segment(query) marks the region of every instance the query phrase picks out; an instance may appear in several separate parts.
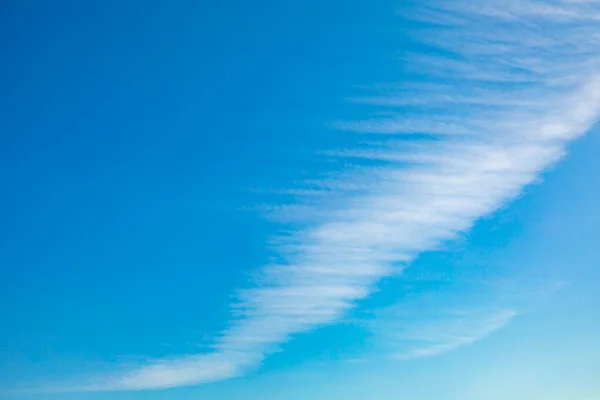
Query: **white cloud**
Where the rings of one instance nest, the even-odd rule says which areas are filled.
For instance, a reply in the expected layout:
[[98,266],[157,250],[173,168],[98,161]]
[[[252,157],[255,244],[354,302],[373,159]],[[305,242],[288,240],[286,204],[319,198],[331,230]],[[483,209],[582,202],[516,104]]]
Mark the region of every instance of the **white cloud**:
[[[322,207],[316,220],[289,235],[275,239],[273,245],[284,262],[263,268],[258,286],[241,292],[233,308],[236,318],[217,340],[213,353],[153,363],[83,388],[90,390],[151,389],[202,383],[233,377],[260,363],[262,359],[293,335],[338,320],[360,300],[368,296],[379,279],[407,266],[420,252],[430,250],[468,230],[478,218],[492,213],[537,179],[540,172],[562,158],[566,142],[583,134],[597,120],[600,103],[600,59],[596,44],[600,31],[596,24],[600,10],[599,2],[500,0],[478,1],[427,1],[408,15],[418,15],[432,24],[427,30],[414,31],[414,36],[444,51],[408,56],[403,60],[409,72],[430,84],[399,83],[400,90],[377,91],[355,101],[401,109],[392,117],[340,122],[337,126],[353,131],[381,134],[375,140],[385,139],[378,148],[339,154],[381,161],[380,166],[365,168],[322,184],[337,193],[336,201]],[[413,327],[403,335],[434,344],[413,349],[405,357],[432,355],[471,343],[508,323],[515,314],[512,310],[499,310],[483,317],[481,324],[470,323],[472,316],[459,318],[460,324],[448,332],[446,321]],[[407,141],[396,133],[417,133],[435,136],[439,140]],[[293,207],[286,207],[286,215],[294,215]],[[451,337],[441,337],[443,330]]]
[[468,310],[464,312],[455,311],[442,313],[434,317],[429,315],[427,319],[421,319],[417,322],[397,320],[393,322],[387,321],[383,327],[384,331],[379,333],[386,336],[387,345],[393,348],[392,357],[400,359],[408,359],[430,357],[458,349],[463,346],[472,344],[484,338],[507,325],[517,314],[516,310],[506,309],[490,311],[478,311]]

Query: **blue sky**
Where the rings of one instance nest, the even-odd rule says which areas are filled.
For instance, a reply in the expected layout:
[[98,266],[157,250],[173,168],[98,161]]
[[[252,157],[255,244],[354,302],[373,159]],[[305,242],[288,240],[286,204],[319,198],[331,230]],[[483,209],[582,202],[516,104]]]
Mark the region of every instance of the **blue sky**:
[[599,2],[591,0],[485,0],[476,6],[467,0],[405,2],[265,1],[251,2],[101,2],[8,2],[0,7],[2,47],[0,165],[0,399],[287,399],[600,400],[600,341],[598,249],[600,184],[594,177],[599,168],[600,59],[597,54]]

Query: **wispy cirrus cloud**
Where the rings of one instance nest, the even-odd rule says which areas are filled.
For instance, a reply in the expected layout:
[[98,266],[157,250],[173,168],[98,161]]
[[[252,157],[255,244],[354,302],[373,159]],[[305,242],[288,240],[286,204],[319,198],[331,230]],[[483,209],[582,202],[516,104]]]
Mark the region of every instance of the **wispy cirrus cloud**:
[[463,346],[472,344],[487,337],[494,332],[508,325],[512,319],[518,315],[517,311],[512,309],[482,310],[464,309],[446,310],[442,309],[435,315],[429,315],[425,318],[420,318],[416,320],[404,320],[401,316],[392,320],[385,320],[384,324],[380,325],[381,331],[378,332],[391,350],[391,357],[404,360],[434,356],[458,349]]
[[[287,235],[274,238],[272,245],[283,262],[263,267],[259,283],[252,289],[241,291],[232,309],[235,316],[229,329],[217,337],[213,352],[159,361],[76,387],[80,390],[141,390],[196,384],[234,377],[255,366],[292,335],[335,322],[369,294],[380,279],[406,268],[419,254],[432,249],[466,231],[481,217],[489,214],[520,194],[523,187],[537,180],[541,172],[565,156],[565,144],[586,132],[597,119],[600,108],[600,59],[598,47],[600,4],[596,1],[533,1],[489,0],[481,2],[429,0],[401,12],[401,18],[420,19],[424,23],[412,31],[415,40],[428,45],[426,50],[402,58],[408,78],[393,85],[374,86],[365,96],[352,99],[369,107],[386,107],[392,116],[338,122],[338,128],[375,137],[370,147],[336,152],[335,157],[364,158],[378,163],[321,183],[294,189],[303,191],[300,200],[312,192],[336,192],[335,202],[322,202],[315,217]],[[404,357],[433,355],[474,342],[507,324],[517,312],[511,309],[500,309],[482,316],[471,311],[451,320],[447,315],[437,321],[412,325],[395,340],[429,342],[428,346],[409,349]],[[280,209],[293,219],[293,205]],[[479,317],[478,326],[471,322]]]

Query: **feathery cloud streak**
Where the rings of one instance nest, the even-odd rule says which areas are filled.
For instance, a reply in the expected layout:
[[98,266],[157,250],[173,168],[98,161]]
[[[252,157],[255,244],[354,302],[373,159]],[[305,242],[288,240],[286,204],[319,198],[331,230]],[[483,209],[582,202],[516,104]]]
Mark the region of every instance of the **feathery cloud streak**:
[[[533,1],[489,0],[484,2],[428,0],[406,12],[403,17],[422,20],[422,26],[412,32],[416,39],[437,51],[403,56],[402,61],[413,80],[393,85],[374,86],[370,95],[352,100],[392,111],[389,117],[338,123],[339,128],[372,135],[378,143],[368,148],[339,151],[336,156],[375,160],[378,166],[364,167],[360,173],[323,182],[341,197],[313,222],[285,237],[276,238],[275,246],[284,262],[262,268],[262,280],[255,288],[243,291],[233,309],[236,316],[229,329],[219,336],[212,353],[156,362],[80,388],[84,390],[135,390],[163,388],[202,383],[234,377],[257,364],[291,335],[337,321],[360,300],[368,296],[379,279],[403,269],[418,255],[468,230],[478,218],[488,215],[519,194],[524,186],[537,180],[540,172],[563,157],[565,144],[584,133],[597,120],[600,107],[600,60],[598,48],[600,5],[597,1]],[[464,324],[456,341],[414,356],[431,355],[469,343],[505,325],[515,314],[507,309],[489,318],[488,324],[467,335],[468,324]],[[408,133],[414,139],[404,140]]]
[[383,321],[382,331],[378,333],[385,335],[386,345],[392,349],[392,357],[399,359],[409,359],[429,357],[448,352],[476,342],[507,325],[517,315],[516,311],[511,309],[487,310],[459,310],[441,310],[434,316],[429,315],[427,319],[417,322],[400,318]]

